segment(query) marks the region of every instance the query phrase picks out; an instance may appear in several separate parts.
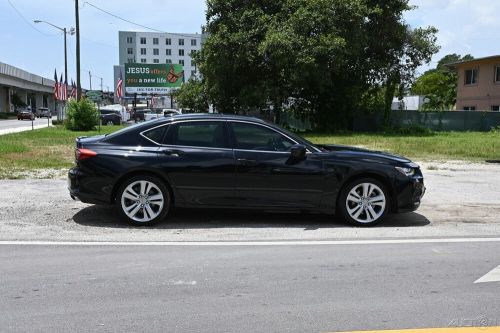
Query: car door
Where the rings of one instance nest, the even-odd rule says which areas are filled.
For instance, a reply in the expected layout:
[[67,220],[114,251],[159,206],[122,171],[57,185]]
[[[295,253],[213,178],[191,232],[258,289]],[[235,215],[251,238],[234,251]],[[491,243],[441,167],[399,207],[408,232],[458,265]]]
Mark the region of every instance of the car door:
[[297,142],[272,128],[262,124],[240,121],[229,121],[229,125],[236,163],[235,196],[241,206],[256,207],[280,207],[306,209],[318,207],[322,196],[325,176],[322,160],[316,159],[314,154],[308,153],[303,161],[292,161],[290,150]]
[[162,170],[167,176],[177,196],[176,205],[199,206],[234,206],[234,191],[235,163],[233,151],[229,146],[229,142],[225,120],[191,120],[174,122],[169,126],[159,152]]

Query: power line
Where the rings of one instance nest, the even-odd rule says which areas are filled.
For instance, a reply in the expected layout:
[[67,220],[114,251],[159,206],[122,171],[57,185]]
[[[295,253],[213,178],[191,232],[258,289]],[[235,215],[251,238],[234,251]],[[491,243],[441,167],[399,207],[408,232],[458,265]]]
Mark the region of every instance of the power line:
[[[160,33],[167,33],[168,32],[153,28],[134,22],[119,16],[101,8],[87,1],[83,4],[87,4],[96,9],[104,13],[117,19],[134,25],[145,29]],[[176,33],[169,33],[170,34],[176,35],[188,38],[201,38],[201,36],[193,36]]]
[[10,0],[7,0],[9,4],[22,19],[25,23],[29,25],[30,27],[38,32],[43,35],[48,36],[54,36],[58,34],[48,34],[40,30],[33,25],[29,20],[25,18],[22,14],[14,5]]

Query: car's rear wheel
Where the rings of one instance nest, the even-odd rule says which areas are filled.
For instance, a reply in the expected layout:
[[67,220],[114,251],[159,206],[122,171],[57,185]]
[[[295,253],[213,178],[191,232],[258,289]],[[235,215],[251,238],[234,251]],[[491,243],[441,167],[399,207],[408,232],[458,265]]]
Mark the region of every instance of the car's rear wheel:
[[338,204],[338,210],[345,221],[357,226],[373,226],[381,222],[387,214],[390,206],[389,201],[390,200],[389,193],[384,185],[377,180],[370,178],[366,178],[352,181],[342,190]]
[[136,226],[143,226],[156,224],[164,219],[169,211],[171,199],[167,188],[162,181],[155,177],[145,176],[136,176],[127,181],[120,187],[116,200],[116,204],[123,218],[129,223]]

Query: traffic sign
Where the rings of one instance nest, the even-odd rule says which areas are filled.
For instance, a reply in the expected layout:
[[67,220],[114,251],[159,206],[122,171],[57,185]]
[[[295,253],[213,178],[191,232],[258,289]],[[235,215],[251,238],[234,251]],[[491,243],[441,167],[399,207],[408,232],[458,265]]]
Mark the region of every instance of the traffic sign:
[[86,98],[87,98],[92,101],[97,103],[98,102],[102,101],[103,97],[102,91],[96,90],[90,90],[86,92]]

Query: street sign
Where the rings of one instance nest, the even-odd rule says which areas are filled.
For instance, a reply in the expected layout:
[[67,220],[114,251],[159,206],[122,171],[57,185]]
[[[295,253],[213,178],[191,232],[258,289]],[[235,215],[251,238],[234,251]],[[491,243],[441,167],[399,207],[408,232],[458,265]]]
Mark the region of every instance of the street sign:
[[101,102],[103,98],[103,95],[101,91],[97,90],[90,90],[86,92],[86,98],[96,103]]
[[182,65],[178,64],[149,64],[127,63],[125,66],[125,82],[126,92],[130,94],[138,93],[155,94],[160,95],[165,94],[169,94],[172,88],[177,88],[181,86],[184,81],[184,70]]

